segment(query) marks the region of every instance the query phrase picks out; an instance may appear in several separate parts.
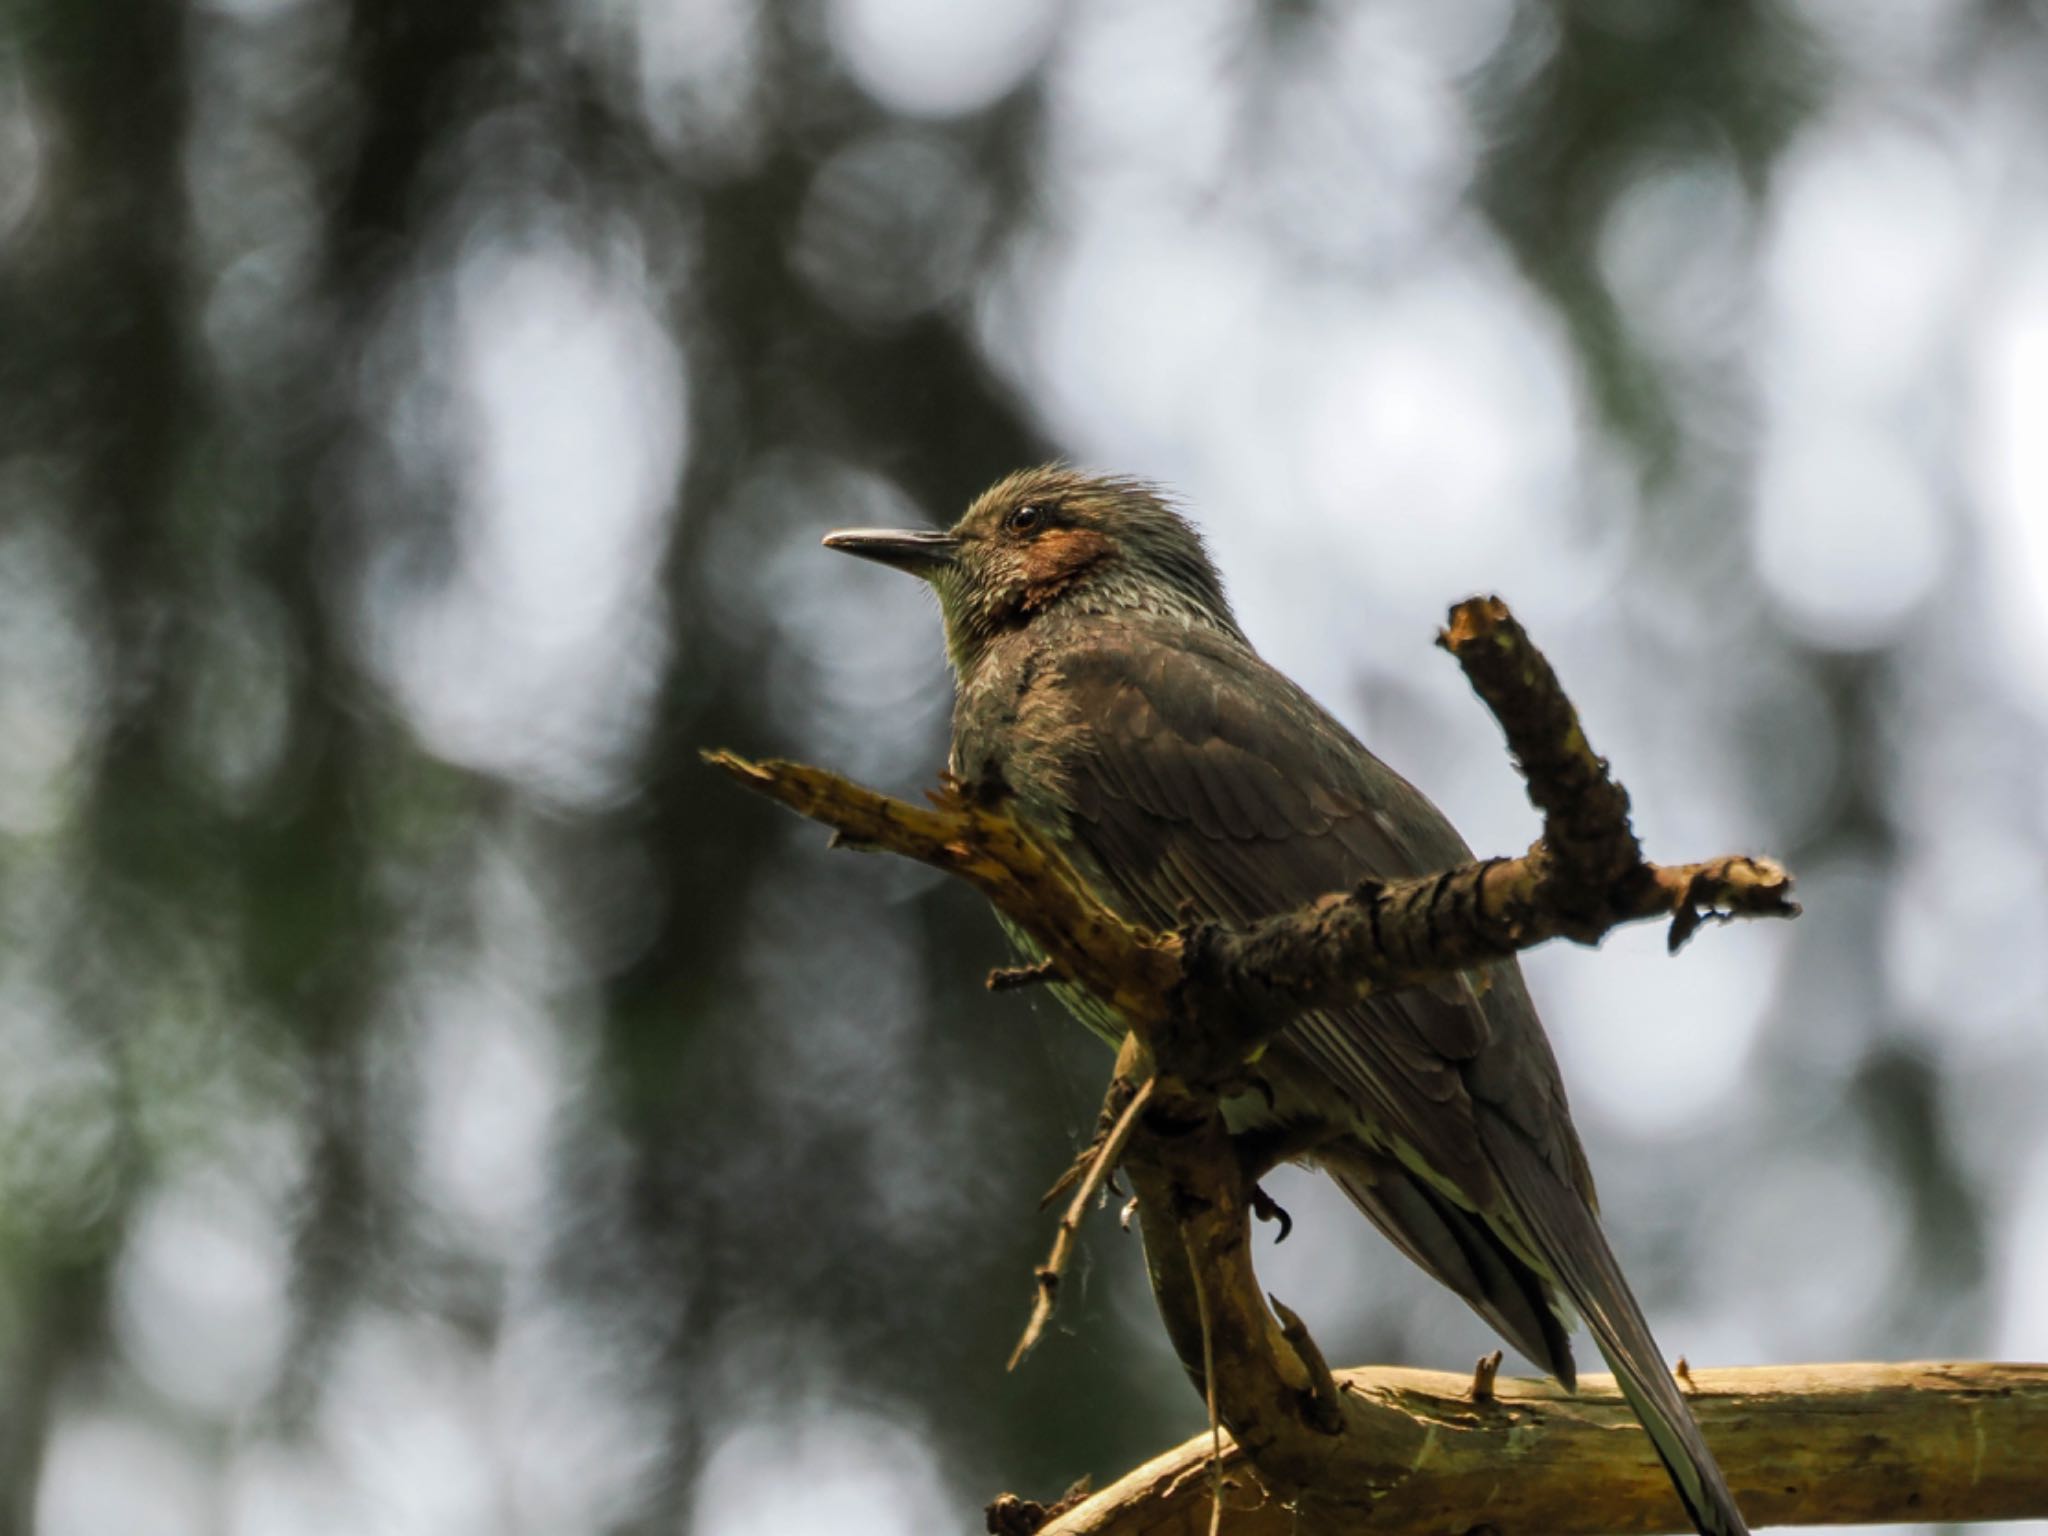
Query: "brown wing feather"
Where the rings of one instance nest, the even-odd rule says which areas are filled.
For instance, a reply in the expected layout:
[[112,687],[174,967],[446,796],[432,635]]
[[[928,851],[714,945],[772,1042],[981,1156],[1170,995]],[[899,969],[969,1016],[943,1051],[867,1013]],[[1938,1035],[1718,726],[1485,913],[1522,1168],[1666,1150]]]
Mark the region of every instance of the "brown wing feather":
[[[1424,873],[1471,857],[1463,842],[1433,806],[1283,677],[1242,651],[1121,632],[1065,655],[1046,681],[1057,720],[1035,735],[1058,746],[1058,770],[1077,810],[1069,833],[1136,920],[1163,926],[1176,921],[1183,902],[1224,921],[1247,923],[1365,879]],[[1281,1042],[1476,1208],[1494,1204],[1494,1176],[1474,1118],[1483,1104],[1511,1117],[1573,1187],[1590,1190],[1551,1056],[1515,967],[1498,966],[1484,997],[1462,981],[1303,1018]]]

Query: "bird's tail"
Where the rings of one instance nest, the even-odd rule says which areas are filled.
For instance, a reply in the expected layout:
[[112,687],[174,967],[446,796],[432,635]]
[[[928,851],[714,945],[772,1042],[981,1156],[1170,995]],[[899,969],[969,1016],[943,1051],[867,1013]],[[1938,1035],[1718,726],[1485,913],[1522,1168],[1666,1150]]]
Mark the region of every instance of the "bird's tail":
[[1747,1536],[1747,1527],[1727,1483],[1653,1337],[1588,1202],[1547,1167],[1512,1130],[1502,1126],[1499,1131],[1519,1144],[1512,1148],[1491,1147],[1519,1221],[1558,1286],[1585,1322],[1627,1402],[1643,1425],[1695,1527],[1705,1536]]

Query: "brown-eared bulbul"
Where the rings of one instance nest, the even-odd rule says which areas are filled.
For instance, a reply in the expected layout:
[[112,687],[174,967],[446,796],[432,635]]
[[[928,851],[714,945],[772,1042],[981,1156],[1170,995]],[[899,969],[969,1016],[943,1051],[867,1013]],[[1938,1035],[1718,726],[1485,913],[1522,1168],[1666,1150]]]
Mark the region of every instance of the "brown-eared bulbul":
[[[1185,911],[1244,925],[1366,880],[1426,874],[1469,861],[1471,853],[1442,813],[1300,689],[1261,659],[1238,626],[1199,534],[1147,483],[1047,467],[1011,475],[980,496],[950,531],[838,531],[825,544],[923,577],[939,596],[957,689],[950,768],[964,781],[1007,784],[1017,814],[1061,848],[1102,899],[1129,921],[1163,930]],[[1586,1324],[1662,1458],[1693,1521],[1706,1536],[1742,1536],[1746,1525],[1601,1230],[1592,1181],[1553,1057],[1518,966],[1511,961],[1295,1021],[1253,1066],[1262,1086],[1225,1104],[1233,1133],[1285,1132],[1411,1260],[1467,1301],[1519,1351],[1570,1387],[1576,1374],[1567,1334],[1574,1315]],[[1058,988],[1070,1009],[1114,1043],[1125,1031],[1111,1011],[1080,991]]]

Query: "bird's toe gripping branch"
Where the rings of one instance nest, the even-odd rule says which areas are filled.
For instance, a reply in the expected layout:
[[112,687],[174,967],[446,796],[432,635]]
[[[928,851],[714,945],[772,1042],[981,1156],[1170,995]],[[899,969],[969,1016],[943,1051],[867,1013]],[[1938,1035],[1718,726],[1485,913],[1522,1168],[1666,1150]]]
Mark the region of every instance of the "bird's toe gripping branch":
[[1668,952],[1675,954],[1706,921],[1729,922],[1740,916],[1796,917],[1802,909],[1791,897],[1793,878],[1778,862],[1767,858],[1736,855],[1698,865],[1659,870],[1660,887],[1677,890],[1667,941]]

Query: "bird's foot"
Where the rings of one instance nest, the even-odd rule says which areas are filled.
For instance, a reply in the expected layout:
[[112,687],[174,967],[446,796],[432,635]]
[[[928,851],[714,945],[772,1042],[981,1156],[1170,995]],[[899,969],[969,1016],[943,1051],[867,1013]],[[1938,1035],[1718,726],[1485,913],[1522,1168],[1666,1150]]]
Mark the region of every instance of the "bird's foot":
[[1680,1354],[1673,1367],[1673,1375],[1685,1391],[1690,1392],[1698,1390],[1687,1358]]

